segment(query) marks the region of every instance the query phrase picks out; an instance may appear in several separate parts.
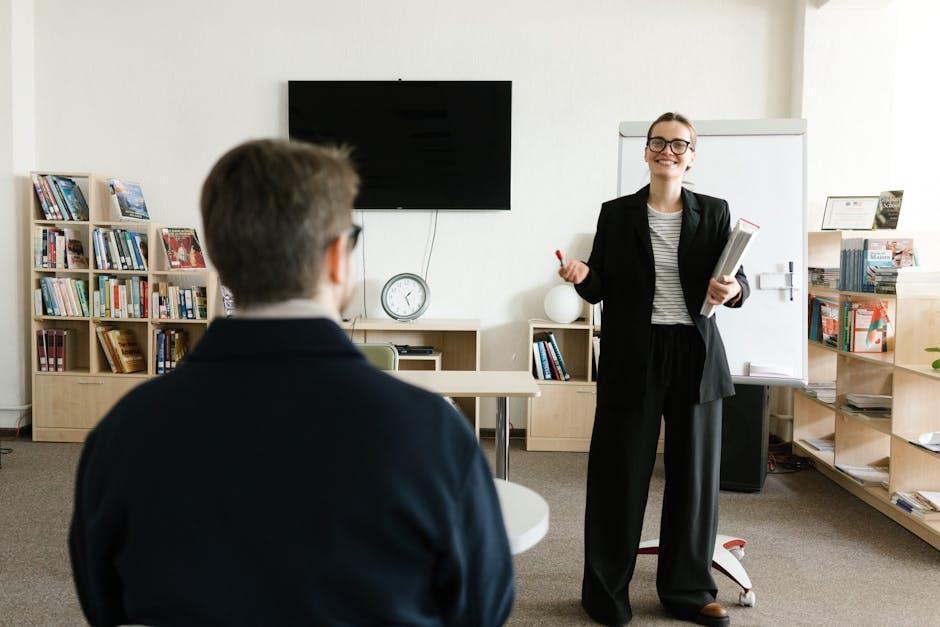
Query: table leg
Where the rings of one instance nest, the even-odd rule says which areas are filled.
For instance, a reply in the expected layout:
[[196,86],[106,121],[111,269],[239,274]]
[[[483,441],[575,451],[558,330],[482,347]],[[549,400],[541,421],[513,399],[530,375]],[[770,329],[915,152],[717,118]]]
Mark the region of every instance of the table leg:
[[508,411],[508,397],[497,397],[497,404],[496,445],[496,477],[500,479],[504,479],[508,480],[509,460],[509,431],[510,429]]

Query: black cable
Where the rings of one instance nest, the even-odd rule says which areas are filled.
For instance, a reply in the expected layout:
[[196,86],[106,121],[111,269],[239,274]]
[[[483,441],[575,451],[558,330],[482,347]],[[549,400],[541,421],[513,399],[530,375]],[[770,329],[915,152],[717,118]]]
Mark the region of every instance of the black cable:
[[360,233],[360,243],[362,262],[362,284],[363,312],[362,316],[364,319],[367,315],[366,288],[366,261],[365,250],[366,244],[365,239],[366,235],[365,222],[365,211],[360,209],[360,225],[363,229]]
[[425,282],[428,282],[428,274],[432,255],[436,238],[437,225],[438,221],[438,210],[434,210],[432,237],[430,244],[430,249],[428,253],[426,264],[423,275]]

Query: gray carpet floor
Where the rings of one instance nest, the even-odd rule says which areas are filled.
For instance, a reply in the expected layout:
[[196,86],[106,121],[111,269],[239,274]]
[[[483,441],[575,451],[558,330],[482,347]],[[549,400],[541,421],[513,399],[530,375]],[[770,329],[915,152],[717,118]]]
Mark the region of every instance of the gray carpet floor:
[[[756,589],[757,607],[736,607],[738,587],[718,573],[719,600],[728,605],[734,625],[940,625],[940,553],[813,470],[793,474],[769,476],[763,491],[756,494],[722,493],[720,533],[743,536],[749,542],[744,563]],[[40,444],[22,440],[3,443],[13,448],[0,469],[0,625],[77,625],[83,622],[71,582],[66,540],[71,507],[73,473],[81,447],[67,444]],[[578,604],[582,559],[582,526],[586,454],[526,452],[513,441],[510,478],[543,494],[551,508],[550,531],[542,543],[516,558],[517,600],[509,625],[591,625]],[[684,624],[672,621],[659,606],[655,591],[656,556],[640,556],[631,589],[635,625]],[[643,537],[657,537],[663,481],[663,468],[658,464],[652,480]],[[491,455],[493,442],[484,442]]]

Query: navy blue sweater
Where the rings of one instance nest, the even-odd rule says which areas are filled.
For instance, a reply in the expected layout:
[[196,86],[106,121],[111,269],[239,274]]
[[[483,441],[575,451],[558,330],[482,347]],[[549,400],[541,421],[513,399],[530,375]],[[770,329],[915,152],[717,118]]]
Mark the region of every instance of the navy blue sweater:
[[324,319],[266,320],[215,320],[184,363],[175,371],[139,386],[124,397],[89,435],[79,465],[73,518],[69,540],[74,576],[83,611],[91,624],[360,625],[501,625],[508,617],[513,599],[513,569],[491,473],[466,420],[440,397],[403,383],[369,365],[334,322]]

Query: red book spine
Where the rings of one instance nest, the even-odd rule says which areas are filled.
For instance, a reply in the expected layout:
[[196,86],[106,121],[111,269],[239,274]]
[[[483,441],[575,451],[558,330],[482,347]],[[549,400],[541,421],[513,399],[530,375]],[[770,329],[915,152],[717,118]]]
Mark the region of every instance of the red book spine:
[[554,357],[551,347],[548,341],[543,340],[542,343],[546,353],[551,371],[552,379],[559,380],[563,380]]

